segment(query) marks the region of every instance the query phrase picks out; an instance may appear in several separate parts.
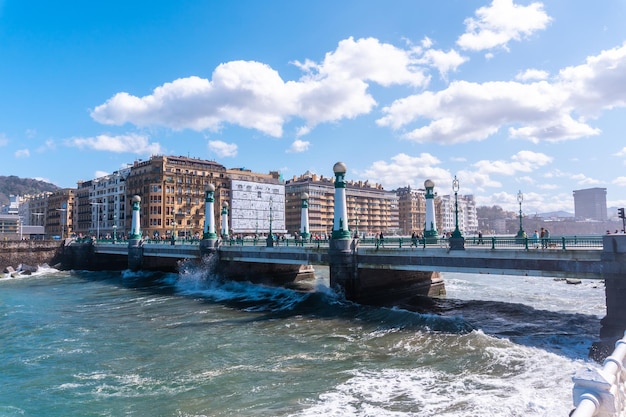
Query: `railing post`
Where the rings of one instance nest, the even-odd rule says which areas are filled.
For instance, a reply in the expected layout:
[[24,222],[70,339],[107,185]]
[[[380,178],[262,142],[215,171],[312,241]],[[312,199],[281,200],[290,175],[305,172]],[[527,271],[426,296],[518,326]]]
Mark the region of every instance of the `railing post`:
[[528,243],[528,239],[529,241],[528,237],[526,237],[524,238],[525,250],[527,251],[529,250]]
[[399,238],[399,248],[402,248],[402,238]]
[[566,250],[566,240],[564,236],[562,236],[562,249],[565,250]]
[[496,238],[494,237],[491,238],[492,245],[491,249],[494,250],[495,248],[495,246]]

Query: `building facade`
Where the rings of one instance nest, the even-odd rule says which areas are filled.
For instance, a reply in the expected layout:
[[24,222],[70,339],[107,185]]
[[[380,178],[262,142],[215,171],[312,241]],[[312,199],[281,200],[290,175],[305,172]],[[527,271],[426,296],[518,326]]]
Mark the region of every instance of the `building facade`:
[[45,234],[49,238],[63,239],[69,237],[73,234],[74,203],[75,189],[71,188],[66,188],[52,192],[47,198],[45,222]]
[[[355,234],[366,236],[382,233],[387,234],[399,234],[399,222],[398,199],[395,192],[384,190],[380,184],[371,184],[367,181],[348,181],[346,188],[346,199],[350,230]],[[285,183],[285,193],[286,197],[285,210],[287,232],[294,235],[299,232],[301,220],[301,197],[304,192],[309,195],[308,206],[310,233],[323,237],[330,235],[333,226],[334,210],[334,179],[307,172],[299,177],[295,177]]]
[[573,192],[575,209],[575,218],[581,220],[587,220],[606,221],[607,219],[606,188],[589,188],[591,189],[574,190]]
[[222,200],[230,198],[229,181],[226,175],[226,168],[217,162],[181,156],[154,156],[146,161],[136,161],[131,168],[126,183],[125,217],[120,222],[127,234],[131,227],[130,200],[134,194],[141,197],[141,231],[145,237],[166,239],[173,235],[182,238],[201,237],[204,225],[204,195],[207,186],[212,183],[215,187],[215,216],[217,220]]
[[[476,234],[478,231],[478,221],[475,201],[473,195],[458,195],[458,222],[459,230],[464,234]],[[441,210],[442,214],[441,233],[449,233],[454,231],[456,227],[456,214],[455,199],[454,195],[446,195],[441,197]]]
[[227,170],[227,176],[230,182],[230,210],[229,215],[230,233],[237,235],[267,235],[271,228],[272,233],[286,234],[285,219],[285,186],[277,171],[266,174],[254,173],[249,170],[237,168]]

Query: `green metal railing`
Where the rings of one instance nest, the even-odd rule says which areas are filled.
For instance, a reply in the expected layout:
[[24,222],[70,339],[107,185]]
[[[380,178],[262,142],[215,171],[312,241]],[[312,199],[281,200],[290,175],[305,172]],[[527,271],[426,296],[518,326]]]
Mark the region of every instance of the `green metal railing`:
[[[489,249],[493,250],[502,249],[543,250],[601,249],[603,246],[602,235],[588,235],[586,236],[558,236],[542,239],[535,239],[531,237],[522,238],[502,236],[485,237],[481,238],[474,236],[465,238],[465,246],[466,250],[479,249]],[[377,238],[365,238],[359,239],[359,246],[381,248],[407,249],[422,248],[449,248],[449,242],[448,238],[420,239],[413,239],[409,237],[393,237],[385,237],[382,241]],[[328,247],[329,239],[309,239],[279,238],[274,240],[274,247],[286,246],[315,247],[319,248]],[[256,238],[229,238],[222,240],[221,244],[229,246],[257,246],[262,247],[267,246],[266,236]],[[145,239],[144,244],[172,245],[172,239]],[[201,241],[197,239],[175,239],[174,244],[198,245]],[[126,240],[99,239],[95,243],[107,243],[128,244]]]

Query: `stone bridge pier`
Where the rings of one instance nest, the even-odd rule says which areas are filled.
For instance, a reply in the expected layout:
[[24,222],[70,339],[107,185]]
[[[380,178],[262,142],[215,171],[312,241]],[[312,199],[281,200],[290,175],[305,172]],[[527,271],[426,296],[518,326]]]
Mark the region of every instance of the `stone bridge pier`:
[[590,355],[593,359],[603,359],[613,351],[615,342],[623,337],[626,330],[626,235],[604,235],[603,240],[602,267],[602,273],[605,284],[606,310],[606,316],[601,320],[600,341],[593,344]]

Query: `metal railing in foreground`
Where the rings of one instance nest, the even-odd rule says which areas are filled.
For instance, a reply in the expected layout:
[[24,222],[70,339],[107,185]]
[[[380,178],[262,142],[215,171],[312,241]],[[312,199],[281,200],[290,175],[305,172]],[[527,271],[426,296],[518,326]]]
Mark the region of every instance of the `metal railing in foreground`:
[[602,369],[590,368],[577,372],[572,379],[575,384],[573,390],[573,398],[575,409],[570,413],[570,417],[616,417],[623,416],[626,409],[626,372],[624,368],[624,363],[626,356],[626,333],[623,338],[617,341],[615,349],[611,355],[604,360]]
[[[603,245],[602,236],[598,235],[590,236],[557,236],[549,238],[537,239],[530,237],[522,238],[502,236],[485,237],[481,238],[474,236],[465,238],[465,249],[490,249],[494,250],[501,249],[538,250],[546,249],[557,250],[584,249],[602,249]],[[407,237],[392,236],[383,239],[373,238],[359,238],[359,245],[380,248],[403,248],[407,249],[418,248],[448,248],[449,242],[448,238],[414,239]],[[287,246],[328,247],[328,239],[318,238],[306,239],[282,238],[274,238],[274,246]],[[221,244],[229,246],[267,246],[267,238],[262,236],[257,238],[251,237],[242,238],[230,237],[222,240]],[[143,243],[150,244],[174,245],[187,244],[199,244],[199,239],[176,239],[173,244],[171,239],[145,239]],[[95,243],[107,243],[128,244],[125,240],[100,239]]]

